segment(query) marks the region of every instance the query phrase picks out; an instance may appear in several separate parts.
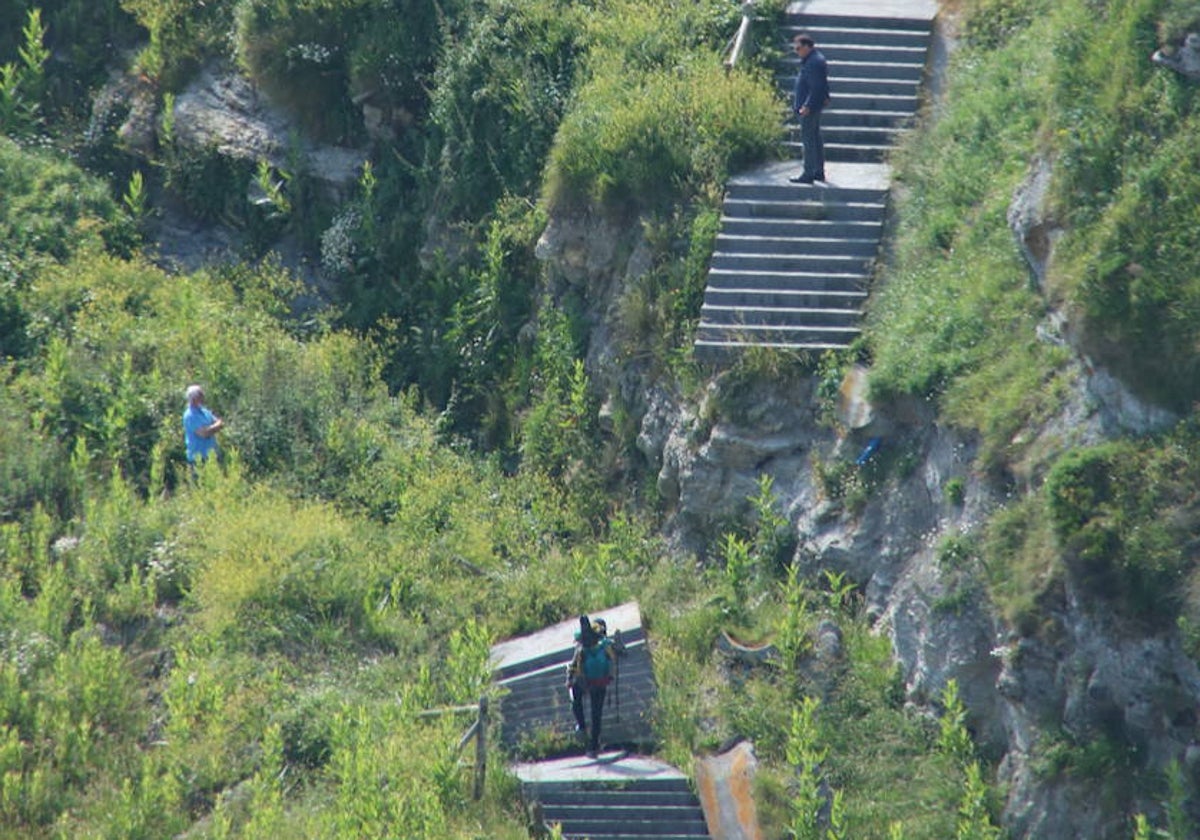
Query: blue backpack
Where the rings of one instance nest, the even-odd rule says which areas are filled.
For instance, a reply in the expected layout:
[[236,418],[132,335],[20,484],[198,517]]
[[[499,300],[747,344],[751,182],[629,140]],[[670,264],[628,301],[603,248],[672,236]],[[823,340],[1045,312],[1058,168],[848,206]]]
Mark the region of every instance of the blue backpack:
[[603,638],[590,647],[584,647],[582,654],[582,669],[583,675],[590,683],[597,682],[603,683],[607,681],[611,674],[612,664],[608,651],[610,640]]

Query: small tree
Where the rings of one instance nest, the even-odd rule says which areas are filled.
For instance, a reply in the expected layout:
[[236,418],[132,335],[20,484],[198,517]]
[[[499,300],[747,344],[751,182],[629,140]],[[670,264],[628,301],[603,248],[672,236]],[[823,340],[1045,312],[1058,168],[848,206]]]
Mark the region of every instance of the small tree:
[[28,11],[26,23],[22,30],[23,44],[18,51],[20,63],[10,62],[0,66],[0,133],[19,135],[31,133],[39,124],[40,101],[45,87],[44,66],[51,53],[44,45],[46,27],[42,24],[40,8],[34,8]]

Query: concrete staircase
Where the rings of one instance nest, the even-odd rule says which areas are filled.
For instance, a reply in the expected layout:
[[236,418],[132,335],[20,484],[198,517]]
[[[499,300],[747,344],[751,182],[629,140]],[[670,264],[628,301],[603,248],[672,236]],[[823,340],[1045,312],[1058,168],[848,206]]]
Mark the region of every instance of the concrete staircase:
[[[829,63],[832,101],[821,117],[827,161],[882,162],[897,133],[915,116],[919,94],[932,35],[932,19],[872,15],[862,16],[817,11],[788,13],[780,34],[786,46],[802,30],[810,32]],[[779,87],[790,96],[800,59],[793,52],[787,52],[780,68]],[[784,145],[794,158],[802,157],[798,125],[793,113]]]
[[532,781],[522,785],[526,798],[540,803],[540,820],[547,826],[561,825],[563,838],[587,838],[591,840],[692,840],[711,837],[697,799],[687,780],[681,776],[676,778],[647,778],[630,785],[620,781]]
[[[883,160],[897,133],[915,116],[937,5],[930,0],[801,0],[792,4],[778,37],[787,45],[797,31],[809,31],[828,60],[833,101],[822,117],[829,181],[809,186],[790,184],[788,176],[800,173],[799,161],[775,162],[733,178],[727,186],[720,230],[714,251],[694,348],[697,360],[720,364],[751,346],[815,352],[848,347],[861,333],[862,315],[882,237],[891,173]],[[779,85],[789,97],[799,58],[788,51],[779,68]],[[793,158],[801,156],[797,127],[789,121],[783,146]]]

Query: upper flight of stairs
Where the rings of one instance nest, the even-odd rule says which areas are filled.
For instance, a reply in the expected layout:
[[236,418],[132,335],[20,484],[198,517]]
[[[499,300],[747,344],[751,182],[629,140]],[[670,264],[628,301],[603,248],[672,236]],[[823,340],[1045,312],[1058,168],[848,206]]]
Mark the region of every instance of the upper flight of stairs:
[[[847,347],[860,335],[863,313],[882,237],[891,174],[883,158],[897,135],[916,115],[937,6],[930,0],[796,0],[775,37],[788,47],[797,31],[808,31],[828,60],[832,101],[821,117],[828,183],[792,185],[787,178],[800,172],[801,147],[794,119],[787,124],[783,146],[793,160],[768,164],[733,178],[728,183],[695,343],[695,358],[705,362],[722,362],[749,346],[816,352]],[[789,99],[799,60],[789,48],[779,65],[778,83]]]
[[[820,13],[802,14],[789,14],[780,33],[783,43],[790,46],[793,35],[803,30],[809,32],[828,61],[832,102],[822,115],[822,128],[827,162],[881,162],[898,132],[913,118],[918,106],[918,97],[932,34],[932,20]],[[778,84],[789,98],[800,59],[789,50],[779,68]],[[793,115],[788,124],[788,135],[784,145],[793,157],[801,158],[798,126]]]

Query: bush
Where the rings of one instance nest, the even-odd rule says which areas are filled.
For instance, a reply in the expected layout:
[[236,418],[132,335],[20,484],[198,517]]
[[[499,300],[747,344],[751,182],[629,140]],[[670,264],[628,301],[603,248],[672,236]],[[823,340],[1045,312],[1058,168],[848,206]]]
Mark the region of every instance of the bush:
[[162,82],[167,89],[173,88],[205,58],[214,52],[219,54],[232,24],[232,16],[237,0],[214,0],[198,4],[190,0],[120,0],[121,8],[130,13],[148,33],[149,43],[141,52],[138,61],[142,72]]
[[236,53],[240,64],[253,78],[297,115],[304,128],[318,136],[344,141],[356,137],[361,127],[351,106],[349,48],[360,23],[362,3],[352,0],[314,4],[268,0],[246,0],[236,6]]
[[778,102],[765,79],[739,74],[726,77],[715,54],[707,53],[670,68],[644,71],[635,85],[611,68],[598,73],[580,91],[576,105],[566,114],[550,154],[547,197],[552,205],[587,199],[612,207],[655,208],[701,193],[706,187],[720,185],[731,171],[773,154],[779,138]]
[[1049,516],[1064,551],[1064,559],[1081,584],[1093,594],[1115,601],[1136,617],[1172,623],[1184,594],[1184,581],[1194,562],[1184,549],[1195,515],[1188,502],[1188,483],[1196,478],[1182,449],[1175,446],[1160,448],[1118,442],[1070,452],[1057,461],[1046,477],[1045,489]]
[[684,13],[667,5],[639,5],[620,0],[610,0],[602,14],[587,18],[585,77],[555,139],[551,152],[545,192],[551,205],[591,200],[614,207],[656,208],[702,193],[705,188],[719,189],[729,171],[774,154],[781,132],[778,97],[770,80],[752,69],[725,76],[717,47],[736,27],[736,8],[711,2],[689,5]]
[[575,81],[579,30],[576,14],[564,4],[493,0],[478,15],[469,17],[459,31],[452,30],[434,78],[430,115],[440,134],[436,212],[449,219],[470,219],[486,212],[503,194],[529,197],[537,194],[547,153],[568,104]]
[[48,262],[65,262],[77,251],[102,247],[104,232],[117,217],[117,209],[105,184],[68,162],[46,153],[24,150],[8,138],[0,136],[0,193],[5,197],[0,206],[0,279],[23,286],[34,268]]

